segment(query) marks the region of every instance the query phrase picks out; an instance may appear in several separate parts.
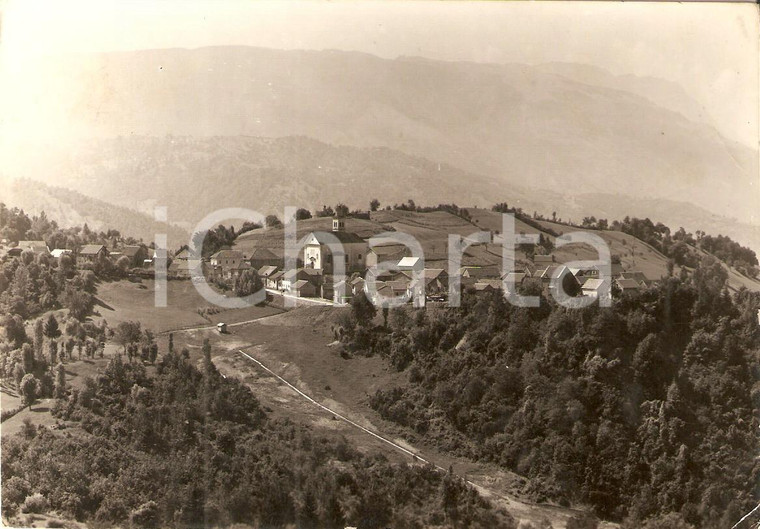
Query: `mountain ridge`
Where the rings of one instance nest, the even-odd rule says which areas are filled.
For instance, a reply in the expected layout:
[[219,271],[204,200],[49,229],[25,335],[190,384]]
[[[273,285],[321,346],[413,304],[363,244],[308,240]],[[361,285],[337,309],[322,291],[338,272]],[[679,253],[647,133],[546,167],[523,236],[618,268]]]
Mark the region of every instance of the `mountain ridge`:
[[383,205],[406,202],[408,198],[425,205],[455,202],[461,206],[489,207],[495,203],[505,201],[530,215],[535,211],[547,216],[554,212],[561,218],[579,223],[586,216],[619,220],[626,216],[651,218],[676,230],[682,226],[689,231],[703,230],[714,235],[725,234],[746,245],[760,250],[760,229],[682,202],[649,197],[636,199],[620,194],[583,194],[569,195],[543,190],[532,190],[513,185],[506,188],[496,179],[468,172],[456,167],[409,155],[383,147],[362,148],[330,145],[308,137],[264,138],[238,136],[206,138],[172,137],[131,137],[93,142],[89,148],[58,164],[59,184],[100,200],[151,215],[154,205],[167,205],[170,222],[189,232],[200,218],[217,209],[234,206],[256,209],[281,216],[285,205],[315,209],[341,201],[355,209],[366,209],[371,199],[378,198]]
[[85,129],[102,136],[130,135],[251,136],[271,137],[308,136],[326,143],[362,147],[386,147],[417,157],[436,160],[513,185],[554,190],[561,194],[625,192],[634,197],[651,197],[689,202],[718,214],[733,213],[739,220],[756,223],[757,155],[721,136],[712,126],[692,121],[675,110],[663,109],[635,92],[585,84],[529,65],[489,64],[412,59],[384,59],[358,52],[283,50],[241,47],[215,47],[190,50],[158,50],[88,56],[78,68],[53,67],[54,79],[74,79],[82,89],[73,99],[52,97],[75,130]]

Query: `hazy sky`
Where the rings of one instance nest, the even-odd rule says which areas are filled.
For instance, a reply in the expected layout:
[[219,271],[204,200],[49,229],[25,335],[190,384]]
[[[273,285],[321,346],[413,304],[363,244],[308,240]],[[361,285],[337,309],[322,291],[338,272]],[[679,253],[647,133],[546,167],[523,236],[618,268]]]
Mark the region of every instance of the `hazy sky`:
[[[389,58],[405,55],[417,55],[436,59],[537,64],[556,61],[597,65],[614,73],[653,76],[677,82],[706,109],[723,135],[750,145],[758,145],[758,7],[751,4],[559,3],[477,2],[259,2],[224,0],[207,1],[107,2],[11,0],[4,4],[1,51],[2,67],[0,81],[9,91],[17,67],[31,68],[38,56],[62,53],[176,47],[192,48],[210,45],[248,45],[287,49],[293,48],[358,50]],[[13,89],[23,91],[25,86],[16,86],[4,97],[5,104],[12,104]]]

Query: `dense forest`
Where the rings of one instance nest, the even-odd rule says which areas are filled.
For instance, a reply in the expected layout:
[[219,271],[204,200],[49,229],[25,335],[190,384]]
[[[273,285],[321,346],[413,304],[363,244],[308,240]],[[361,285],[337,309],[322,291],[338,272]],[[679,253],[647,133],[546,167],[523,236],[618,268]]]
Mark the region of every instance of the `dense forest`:
[[149,376],[141,363],[127,362],[116,356],[101,375],[58,399],[53,413],[68,426],[58,431],[28,426],[17,437],[2,440],[3,514],[11,517],[19,508],[29,512],[50,509],[99,526],[113,524],[141,528],[176,527],[209,527],[243,523],[258,527],[343,528],[348,524],[362,528],[417,528],[435,526],[484,528],[516,527],[509,515],[492,507],[455,476],[434,471],[431,467],[392,464],[381,456],[362,455],[341,439],[319,437],[307,428],[286,421],[270,419],[251,392],[238,381],[222,377],[211,362],[209,342],[205,342],[203,358],[196,367],[187,353],[166,352],[157,364],[154,376]]
[[621,222],[616,220],[608,225],[607,219],[597,219],[593,217],[584,217],[581,227],[619,231],[633,236],[652,246],[666,256],[671,258],[678,266],[687,266],[694,268],[699,264],[700,256],[693,248],[699,249],[734,267],[746,276],[755,278],[759,274],[757,254],[750,248],[742,246],[726,235],[711,236],[702,231],[698,231],[694,234],[688,232],[681,227],[673,233],[669,227],[659,222],[655,223],[648,218],[625,217]]
[[408,384],[380,389],[371,399],[371,404],[383,417],[406,427],[410,438],[434,443],[441,449],[480,460],[491,461],[528,478],[523,491],[538,500],[552,500],[567,505],[589,505],[599,515],[638,527],[664,516],[677,527],[730,527],[760,501],[760,462],[757,458],[760,398],[760,330],[757,325],[760,296],[743,290],[731,296],[725,288],[726,272],[717,260],[706,256],[692,274],[670,277],[636,297],[623,296],[610,308],[564,309],[543,298],[540,308],[516,308],[507,303],[500,293],[478,296],[467,293],[460,308],[393,309],[379,322],[374,308],[362,295],[355,299],[351,315],[343,321],[343,339],[352,354],[382,354],[397,370],[408,372]]

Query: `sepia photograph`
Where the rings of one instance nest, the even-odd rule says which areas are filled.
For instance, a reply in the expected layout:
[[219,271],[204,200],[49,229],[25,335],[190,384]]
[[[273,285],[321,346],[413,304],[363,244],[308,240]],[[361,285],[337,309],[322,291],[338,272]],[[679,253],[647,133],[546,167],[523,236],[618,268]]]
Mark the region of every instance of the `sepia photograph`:
[[760,529],[760,18],[758,4],[740,2],[249,0],[0,0],[0,526],[14,528],[119,529]]

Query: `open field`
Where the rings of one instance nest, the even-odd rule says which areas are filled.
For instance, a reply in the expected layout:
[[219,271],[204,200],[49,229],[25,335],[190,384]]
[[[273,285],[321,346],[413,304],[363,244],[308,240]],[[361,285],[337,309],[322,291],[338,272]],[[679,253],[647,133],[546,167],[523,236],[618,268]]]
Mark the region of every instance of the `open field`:
[[[389,231],[412,235],[422,246],[428,266],[447,268],[448,234],[456,234],[464,237],[481,230],[478,226],[448,212],[438,211],[424,213],[399,210],[382,210],[371,213],[371,220],[351,218],[346,219],[346,231],[355,233],[362,237],[367,238]],[[246,252],[258,247],[266,247],[279,256],[283,256],[284,240],[284,229],[262,228],[242,234],[235,242],[235,248]],[[465,251],[462,262],[466,265],[481,266],[499,263],[501,258],[500,247],[489,244],[471,246]],[[299,240],[312,231],[330,231],[332,227],[330,217],[297,221],[297,235]]]
[[[260,247],[265,247],[278,256],[284,256],[284,228],[260,228],[242,234],[235,240],[235,248],[245,252]],[[388,228],[370,220],[351,218],[346,218],[345,231],[356,233],[362,237],[370,237],[388,230]],[[328,232],[332,230],[332,217],[323,217],[297,221],[296,230],[298,241],[312,231],[323,231]]]
[[155,283],[151,279],[140,283],[133,283],[126,281],[104,283],[100,285],[97,296],[98,302],[96,306],[97,316],[106,320],[111,327],[115,327],[118,323],[126,321],[141,321],[144,327],[149,328],[155,332],[165,332],[177,329],[207,325],[213,325],[221,321],[232,323],[250,320],[278,313],[280,309],[270,306],[223,310],[215,314],[209,314],[206,319],[198,313],[199,309],[218,309],[203,298],[197,291],[191,281],[177,280],[168,282],[167,307],[155,307]]

